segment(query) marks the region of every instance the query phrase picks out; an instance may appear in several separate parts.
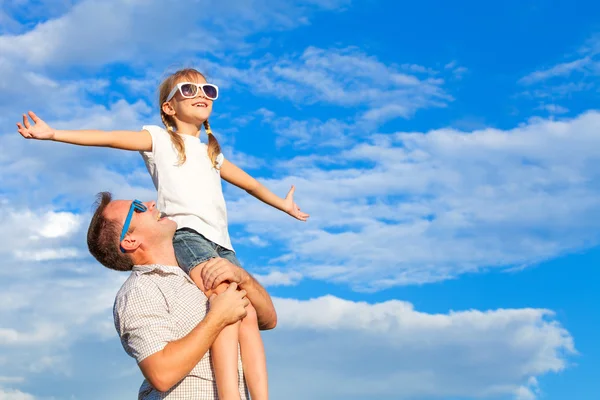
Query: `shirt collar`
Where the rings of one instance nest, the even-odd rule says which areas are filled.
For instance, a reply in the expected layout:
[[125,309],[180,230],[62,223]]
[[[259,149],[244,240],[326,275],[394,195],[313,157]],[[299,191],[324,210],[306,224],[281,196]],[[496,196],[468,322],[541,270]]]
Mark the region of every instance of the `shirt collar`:
[[179,266],[175,266],[158,264],[150,264],[146,265],[133,265],[132,271],[141,273],[143,274],[152,272],[158,270],[168,273],[173,273],[179,275],[183,275],[187,276],[183,270]]

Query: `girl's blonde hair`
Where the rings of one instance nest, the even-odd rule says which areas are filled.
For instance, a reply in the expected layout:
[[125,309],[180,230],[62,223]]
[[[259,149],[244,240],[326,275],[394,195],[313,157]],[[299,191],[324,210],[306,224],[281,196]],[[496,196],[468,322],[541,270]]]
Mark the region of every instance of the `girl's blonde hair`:
[[[176,125],[173,117],[167,114],[163,111],[162,107],[172,89],[179,82],[188,80],[195,81],[199,76],[206,80],[205,76],[195,69],[188,68],[177,71],[166,78],[159,86],[159,105],[161,118],[164,125],[170,136],[171,140],[177,151],[179,163],[182,164],[186,161],[185,146],[183,138],[175,131]],[[221,151],[220,146],[211,129],[207,119],[203,124],[208,137],[208,155],[214,167],[217,168],[217,158]]]

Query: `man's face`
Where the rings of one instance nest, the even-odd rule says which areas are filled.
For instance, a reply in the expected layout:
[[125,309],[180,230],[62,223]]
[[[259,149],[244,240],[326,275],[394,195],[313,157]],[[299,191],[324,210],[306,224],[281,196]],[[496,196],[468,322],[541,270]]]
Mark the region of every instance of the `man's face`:
[[[147,209],[145,212],[136,211],[132,213],[128,229],[123,240],[121,242],[121,246],[126,250],[133,250],[141,245],[151,246],[166,241],[172,242],[172,238],[177,226],[175,222],[165,217],[161,218],[161,214],[154,201],[143,203]],[[108,204],[104,212],[106,218],[116,221],[123,227],[132,205],[132,201],[124,200],[116,200]]]

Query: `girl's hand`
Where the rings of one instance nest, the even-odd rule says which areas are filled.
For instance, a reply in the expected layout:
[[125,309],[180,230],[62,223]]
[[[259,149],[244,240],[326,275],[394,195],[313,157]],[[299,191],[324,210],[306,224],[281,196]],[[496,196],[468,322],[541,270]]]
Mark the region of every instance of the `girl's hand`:
[[29,139],[50,140],[54,139],[54,130],[51,128],[41,119],[35,114],[29,110],[28,115],[32,120],[34,124],[32,125],[30,124],[28,116],[25,114],[23,114],[23,123],[17,123],[18,131],[23,137]]
[[302,221],[306,221],[308,219],[309,215],[300,211],[300,209],[297,205],[293,200],[293,195],[296,188],[292,185],[291,189],[286,196],[284,200],[284,209],[286,213],[295,218]]

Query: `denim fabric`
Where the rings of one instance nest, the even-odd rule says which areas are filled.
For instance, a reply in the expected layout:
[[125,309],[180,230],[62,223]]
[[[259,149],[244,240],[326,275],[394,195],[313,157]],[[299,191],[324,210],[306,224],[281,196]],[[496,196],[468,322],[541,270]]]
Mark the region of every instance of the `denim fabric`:
[[212,258],[219,257],[227,259],[235,265],[242,267],[236,256],[234,251],[225,248],[207,239],[199,233],[189,228],[181,228],[176,231],[173,239],[173,243],[176,257],[180,267],[189,275],[194,267]]

